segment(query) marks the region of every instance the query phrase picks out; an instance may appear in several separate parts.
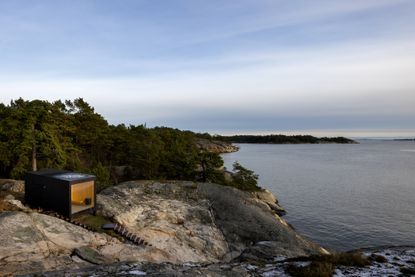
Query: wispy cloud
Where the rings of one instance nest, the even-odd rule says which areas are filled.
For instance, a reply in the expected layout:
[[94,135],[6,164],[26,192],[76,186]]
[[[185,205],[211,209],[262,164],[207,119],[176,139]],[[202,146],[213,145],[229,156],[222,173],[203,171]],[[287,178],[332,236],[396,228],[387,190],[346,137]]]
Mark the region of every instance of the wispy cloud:
[[415,4],[409,0],[331,1],[245,1],[185,1],[165,2],[127,1],[111,3],[76,1],[70,5],[57,1],[0,3],[0,8],[6,11],[0,18],[0,101],[7,102],[18,97],[49,99],[71,99],[82,96],[92,104],[113,123],[143,123],[169,125],[185,128],[231,131],[246,130],[304,129],[333,128],[341,125],[345,128],[371,128],[415,129],[414,93],[415,53]]

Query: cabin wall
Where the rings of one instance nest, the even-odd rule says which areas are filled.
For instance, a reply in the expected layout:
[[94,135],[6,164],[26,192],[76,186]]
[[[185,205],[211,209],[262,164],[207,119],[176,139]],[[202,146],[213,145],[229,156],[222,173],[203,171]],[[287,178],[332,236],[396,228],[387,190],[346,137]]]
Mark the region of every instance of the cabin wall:
[[45,210],[55,211],[63,215],[70,216],[70,186],[69,182],[64,181],[55,179],[48,177],[36,175],[27,175],[25,181],[25,202],[30,206],[44,209]]

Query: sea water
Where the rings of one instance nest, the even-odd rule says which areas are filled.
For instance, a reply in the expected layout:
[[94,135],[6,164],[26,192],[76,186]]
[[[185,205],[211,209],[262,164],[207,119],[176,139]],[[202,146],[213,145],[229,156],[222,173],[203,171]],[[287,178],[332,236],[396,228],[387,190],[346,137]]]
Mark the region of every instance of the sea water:
[[240,148],[239,152],[222,155],[226,168],[231,169],[234,161],[238,161],[244,166],[255,171],[259,176],[259,184],[273,192],[277,197],[281,205],[288,211],[284,218],[300,232],[314,241],[332,250],[347,250],[366,247],[390,245],[415,245],[415,141],[393,141],[363,140],[358,144],[295,144],[287,145],[265,144],[237,144]]

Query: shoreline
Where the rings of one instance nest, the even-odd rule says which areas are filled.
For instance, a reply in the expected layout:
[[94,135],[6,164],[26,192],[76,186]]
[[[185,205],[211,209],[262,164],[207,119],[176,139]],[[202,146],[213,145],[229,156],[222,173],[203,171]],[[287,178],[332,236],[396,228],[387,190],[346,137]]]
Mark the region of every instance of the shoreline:
[[[238,272],[239,276],[287,276],[287,267],[296,267],[316,255],[322,259],[338,255],[352,258],[356,254],[371,262],[363,267],[356,267],[333,263],[336,274],[340,271],[345,277],[349,274],[377,274],[381,272],[389,272],[393,274],[402,270],[411,270],[411,261],[415,261],[415,245],[396,245],[359,248],[348,251],[329,251],[295,229],[291,229],[290,224],[273,210],[273,205],[278,204],[278,200],[273,193],[264,188],[259,192],[244,192],[237,189],[209,183],[198,183],[182,181],[161,181],[137,180],[123,183],[101,192],[98,199],[98,213],[103,217],[116,219],[138,234],[151,241],[154,247],[143,249],[136,248],[100,233],[89,233],[56,218],[39,214],[34,210],[19,211],[0,213],[0,221],[3,225],[4,235],[10,238],[3,241],[3,250],[11,249],[20,255],[28,255],[26,262],[11,259],[12,266],[8,263],[3,265],[6,270],[23,273],[27,276],[39,276],[48,272],[46,276],[74,276],[87,272],[95,276],[106,276],[108,272],[120,274],[139,272],[146,274],[165,272],[185,272],[191,275],[197,272],[199,276],[210,276],[216,272],[231,271]],[[69,247],[56,249],[60,254],[49,253],[47,260],[41,263],[45,270],[40,273],[36,270],[30,269],[30,263],[39,261],[37,257],[41,252],[32,254],[23,249],[17,251],[13,242],[17,234],[29,232],[39,233],[38,227],[47,235],[39,240],[48,245],[52,242],[59,241]],[[176,232],[161,233],[171,236],[169,240],[158,240],[160,233],[165,227]],[[113,252],[113,247],[130,253],[114,259],[118,252]],[[201,240],[209,241],[212,247],[206,252]],[[9,191],[20,189],[18,180],[14,186],[6,186]],[[76,234],[77,240],[65,236],[67,232]],[[280,229],[273,236],[268,235],[276,228]],[[19,200],[5,200],[16,205]],[[150,213],[141,213],[142,210],[155,210]],[[103,261],[102,264],[94,265],[90,262]],[[135,216],[141,216],[139,223],[134,220]],[[35,247],[34,251],[45,251],[45,249]],[[79,240],[86,245],[79,248]],[[31,238],[23,243],[31,244]],[[18,223],[24,220],[25,227]],[[94,247],[90,243],[90,239],[94,240]],[[69,261],[73,266],[67,267]],[[235,247],[239,249],[236,254]],[[173,234],[182,233],[178,236]]]

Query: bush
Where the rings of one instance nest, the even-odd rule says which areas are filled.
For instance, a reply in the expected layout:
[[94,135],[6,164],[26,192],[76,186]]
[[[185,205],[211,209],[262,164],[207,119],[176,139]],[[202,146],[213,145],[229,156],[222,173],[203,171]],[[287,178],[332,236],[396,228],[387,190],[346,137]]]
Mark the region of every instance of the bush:
[[92,172],[96,177],[96,184],[97,182],[96,188],[97,192],[101,191],[106,188],[110,186],[110,172],[107,168],[103,166],[101,162],[99,162],[92,168]]
[[287,261],[298,261],[311,262],[310,265],[304,267],[300,267],[293,265],[289,265],[286,269],[287,273],[295,277],[297,276],[308,277],[320,276],[323,277],[328,276],[332,276],[336,266],[347,266],[362,267],[370,265],[371,263],[368,258],[364,256],[360,253],[336,253],[338,254],[324,255],[313,255],[306,257],[302,257],[290,259]]
[[258,177],[258,175],[253,172],[253,171],[246,168],[237,162],[236,161],[233,165],[233,171],[234,171],[232,176],[233,180],[230,183],[230,185],[239,189],[249,191],[254,191],[262,189],[257,185]]
[[340,253],[338,254],[334,254],[329,256],[328,261],[329,261],[337,265],[363,267],[371,264],[371,262],[364,256],[360,253]]

